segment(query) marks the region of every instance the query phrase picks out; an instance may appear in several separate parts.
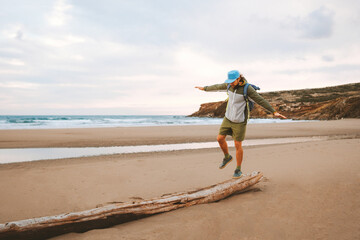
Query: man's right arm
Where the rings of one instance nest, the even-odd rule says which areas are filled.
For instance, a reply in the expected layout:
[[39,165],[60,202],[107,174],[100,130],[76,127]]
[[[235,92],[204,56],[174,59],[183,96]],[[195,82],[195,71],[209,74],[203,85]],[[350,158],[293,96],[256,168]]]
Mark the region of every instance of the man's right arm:
[[223,84],[217,84],[209,86],[201,87],[194,87],[200,89],[198,90],[209,91],[218,91],[227,90],[227,84],[225,83],[221,83]]

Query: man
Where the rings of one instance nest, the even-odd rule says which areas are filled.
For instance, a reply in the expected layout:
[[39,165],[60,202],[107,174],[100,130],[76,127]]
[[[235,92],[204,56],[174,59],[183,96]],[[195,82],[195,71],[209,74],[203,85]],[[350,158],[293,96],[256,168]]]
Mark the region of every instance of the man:
[[[226,135],[231,135],[233,138],[235,143],[237,166],[233,176],[233,178],[240,178],[242,174],[241,170],[241,166],[243,158],[243,153],[242,142],[245,137],[246,128],[249,117],[249,103],[244,97],[244,87],[247,81],[239,71],[234,70],[229,72],[228,73],[228,78],[225,83],[202,87],[196,86],[199,90],[208,91],[216,91],[227,90],[229,96],[225,116],[220,128],[217,140],[225,156],[219,167],[221,169],[225,168],[232,160],[232,156],[229,154],[227,142],[225,141]],[[271,112],[274,116],[286,119],[286,117],[279,113],[262,97],[254,89],[251,85],[248,88],[247,95],[249,99],[255,102],[267,110]],[[230,85],[228,89],[228,84]]]

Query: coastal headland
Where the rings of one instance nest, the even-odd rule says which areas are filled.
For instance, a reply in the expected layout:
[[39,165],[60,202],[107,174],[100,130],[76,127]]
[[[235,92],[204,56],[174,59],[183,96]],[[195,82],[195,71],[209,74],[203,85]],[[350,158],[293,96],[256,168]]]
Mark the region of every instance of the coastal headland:
[[[291,119],[314,120],[333,120],[345,118],[360,118],[360,83],[354,83],[330,87],[307,89],[282,91],[266,92],[262,92],[260,93],[275,109]],[[227,101],[220,101],[201,104],[201,105],[198,111],[190,115],[193,117],[224,117],[227,104]],[[251,112],[251,118],[273,118],[272,114],[256,104],[254,108]]]

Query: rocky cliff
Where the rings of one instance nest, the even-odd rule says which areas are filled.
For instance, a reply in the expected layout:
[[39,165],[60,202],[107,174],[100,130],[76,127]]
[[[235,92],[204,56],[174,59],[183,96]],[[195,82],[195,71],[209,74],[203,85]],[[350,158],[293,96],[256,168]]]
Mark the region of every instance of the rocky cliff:
[[[347,118],[360,118],[360,83],[355,83],[331,87],[311,89],[307,89],[286,91],[268,92],[260,93],[275,109],[291,119],[321,120],[325,120]],[[224,117],[227,101],[219,101],[221,102],[216,102],[201,104],[199,111],[198,111],[189,116],[196,117]],[[268,118],[272,117],[272,113],[268,113],[263,108],[256,104],[251,113],[251,118]]]

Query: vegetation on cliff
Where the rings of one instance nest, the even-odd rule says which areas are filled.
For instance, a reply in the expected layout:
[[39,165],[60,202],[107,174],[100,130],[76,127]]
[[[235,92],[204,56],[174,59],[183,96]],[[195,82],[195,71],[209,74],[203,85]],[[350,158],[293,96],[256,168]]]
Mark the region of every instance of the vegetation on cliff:
[[[282,91],[260,93],[274,108],[289,118],[293,119],[320,120],[325,120],[347,118],[360,118],[360,83],[356,83],[350,84],[329,87],[309,89]],[[221,102],[216,102],[201,104],[199,111],[192,114],[189,116],[196,117],[224,117],[227,103],[226,101],[219,101]],[[251,113],[251,118],[271,118],[273,117],[271,113],[265,112],[267,111],[255,103],[255,107]]]

